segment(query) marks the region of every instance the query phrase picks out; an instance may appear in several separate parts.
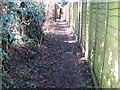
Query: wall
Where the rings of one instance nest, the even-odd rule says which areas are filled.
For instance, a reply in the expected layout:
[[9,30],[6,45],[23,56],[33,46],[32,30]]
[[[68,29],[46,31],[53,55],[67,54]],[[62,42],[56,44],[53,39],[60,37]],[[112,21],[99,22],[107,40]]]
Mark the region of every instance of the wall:
[[115,3],[109,2],[111,3],[91,3],[90,16],[89,39],[89,59],[92,63],[92,67],[95,74],[99,83],[99,86],[102,86],[104,88],[113,88],[118,87],[118,11],[120,8],[118,8],[118,3],[113,2]]
[[119,9],[120,11],[120,6],[117,4],[120,4],[120,2],[104,2],[94,3],[96,2],[88,3],[83,3],[80,2],[76,3],[72,3],[68,5],[69,9],[68,8],[69,14],[68,16],[69,18],[68,22],[69,20],[70,25],[76,33],[77,36],[78,34],[78,40],[83,48],[84,49],[83,52],[84,53],[86,54],[86,60],[87,58],[90,64],[91,70],[96,78],[96,80],[98,83],[98,87],[107,88],[115,88],[119,87],[118,84],[119,81],[120,83],[120,80],[118,80],[118,43],[118,33],[120,30],[120,28],[118,28],[118,21],[120,18],[120,14],[118,14]]

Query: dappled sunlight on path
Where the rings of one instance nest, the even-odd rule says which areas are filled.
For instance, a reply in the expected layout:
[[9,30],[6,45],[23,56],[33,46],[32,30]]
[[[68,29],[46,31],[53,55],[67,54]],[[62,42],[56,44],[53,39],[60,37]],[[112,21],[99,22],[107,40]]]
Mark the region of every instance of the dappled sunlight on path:
[[[32,47],[34,48],[28,47],[24,47],[20,48],[12,47],[11,50],[15,55],[16,57],[20,57],[18,58],[13,58],[13,60],[10,64],[12,67],[11,72],[10,70],[9,74],[11,77],[12,78],[8,78],[8,82],[11,83],[15,82],[16,83],[14,86],[14,87],[21,88],[29,88],[27,87],[33,88],[37,88],[35,87],[42,88],[76,88],[85,87],[83,88],[89,87],[93,87],[93,83],[89,69],[88,64],[85,60],[84,58],[84,54],[80,53],[80,49],[78,48],[79,44],[77,41],[76,37],[73,32],[72,29],[70,29],[66,21],[61,20],[57,22],[53,22],[53,26],[52,24],[48,27],[49,28],[44,30],[45,34],[45,38],[46,37],[42,44],[40,48],[36,47]],[[27,52],[28,50],[28,53],[27,54],[21,53],[23,54],[19,54],[19,52]],[[27,49],[27,48],[32,48],[30,49],[32,50]]]
[[83,59],[84,55],[85,54],[80,53],[80,51],[78,47],[80,45],[77,43],[77,39],[73,32],[65,21],[61,20],[59,21],[57,21],[54,29],[50,29],[48,33],[52,33],[52,35],[51,37],[53,38],[48,45],[47,41],[45,45],[49,47],[46,49],[51,49],[49,50],[53,52],[49,52],[54,55],[51,56],[55,59],[51,62],[54,62],[52,69],[52,79],[53,79],[55,83],[54,84],[55,87],[72,88],[87,87],[88,85],[88,87],[93,85],[93,82],[92,82],[90,73],[87,62]]

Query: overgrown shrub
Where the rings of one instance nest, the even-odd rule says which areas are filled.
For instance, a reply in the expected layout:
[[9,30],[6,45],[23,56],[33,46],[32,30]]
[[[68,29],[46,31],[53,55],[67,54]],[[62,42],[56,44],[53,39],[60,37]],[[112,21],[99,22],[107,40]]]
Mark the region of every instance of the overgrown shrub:
[[42,27],[44,23],[45,19],[45,5],[43,3],[37,2],[9,2],[5,1],[7,2],[0,2],[0,6],[2,6],[0,10],[1,10],[0,17],[1,21],[0,26],[0,34],[2,38],[1,37],[2,45],[1,47],[2,57],[0,57],[1,61],[3,64],[4,65],[0,65],[0,69],[2,69],[3,82],[2,80],[3,89],[4,88],[9,88],[9,84],[6,83],[8,77],[10,78],[8,71],[10,71],[10,68],[8,66],[9,61],[11,61],[11,57],[10,59],[8,52],[10,48],[11,45],[19,45],[17,46],[23,45],[27,42],[32,40],[40,46],[42,38],[43,32]]

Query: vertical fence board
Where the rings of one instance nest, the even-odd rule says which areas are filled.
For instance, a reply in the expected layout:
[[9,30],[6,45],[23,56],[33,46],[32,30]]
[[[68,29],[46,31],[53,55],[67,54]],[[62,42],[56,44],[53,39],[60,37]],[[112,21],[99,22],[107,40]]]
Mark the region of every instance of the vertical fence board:
[[120,9],[120,5],[119,7],[120,2],[94,2],[84,3],[78,2],[80,3],[73,3],[69,5],[69,15],[70,13],[69,18],[70,26],[73,27],[73,28],[78,36],[78,40],[83,46],[84,47],[86,56],[91,66],[91,69],[95,75],[96,80],[98,80],[98,87],[107,88],[115,88],[119,87],[118,85],[118,81],[120,84],[120,80],[118,80],[118,40],[118,33],[120,32],[118,20],[120,17],[119,13]]

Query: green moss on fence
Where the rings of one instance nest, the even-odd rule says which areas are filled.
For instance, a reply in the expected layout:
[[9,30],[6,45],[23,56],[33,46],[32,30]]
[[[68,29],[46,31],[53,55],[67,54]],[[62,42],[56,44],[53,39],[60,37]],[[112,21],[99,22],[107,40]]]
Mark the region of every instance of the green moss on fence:
[[[115,88],[119,87],[118,84],[118,40],[118,31],[120,31],[118,27],[119,26],[118,21],[120,18],[120,14],[118,14],[118,11],[120,11],[120,4],[118,7],[118,5],[120,2],[105,2],[97,3],[91,2],[93,3],[87,3],[87,8],[83,8],[82,6],[83,2],[81,5],[79,1],[78,6],[79,6],[78,8],[76,4],[73,4],[73,5],[76,9],[72,9],[73,7],[69,7],[75,15],[79,15],[79,20],[77,17],[70,18],[71,24],[71,26],[79,26],[79,28],[74,27],[76,32],[80,32],[81,33],[77,34],[80,40],[82,40],[81,44],[82,42],[83,44],[86,49],[84,50],[88,51],[87,55],[88,55],[89,62],[92,63],[91,66],[94,73],[96,77],[96,80],[98,80],[99,87],[106,88]],[[86,19],[84,16],[86,12],[86,15]],[[86,21],[83,25],[84,20],[86,20]],[[77,11],[75,10],[79,10],[79,12],[77,13]],[[87,11],[85,12],[84,13],[85,9]],[[75,20],[78,19],[79,21]],[[71,14],[70,17],[72,17]],[[84,43],[85,41],[86,43]],[[82,10],[81,8],[82,7]],[[78,13],[81,13],[79,14]],[[85,24],[87,25],[84,25]]]

